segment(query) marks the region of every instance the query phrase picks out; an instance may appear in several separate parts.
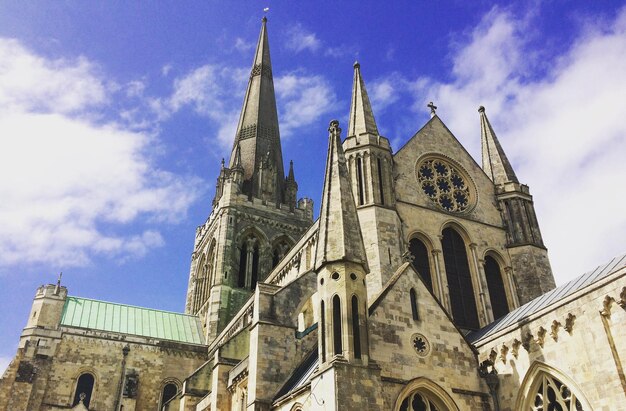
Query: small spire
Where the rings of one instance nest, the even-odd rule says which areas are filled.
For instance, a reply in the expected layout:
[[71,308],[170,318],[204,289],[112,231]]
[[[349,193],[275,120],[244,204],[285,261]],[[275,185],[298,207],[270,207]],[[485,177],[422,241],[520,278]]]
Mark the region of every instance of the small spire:
[[237,144],[235,154],[235,161],[233,165],[233,169],[242,167],[241,160],[241,150],[239,144]]
[[289,171],[287,179],[290,183],[291,182],[295,181],[295,177],[293,167],[293,160],[290,160],[290,164]]
[[348,137],[352,136],[367,133],[375,135],[379,134],[369,99],[360,69],[360,65],[357,60],[354,64],[354,77],[349,121],[348,132]]
[[60,293],[61,283],[62,276],[62,272],[60,272],[58,276],[56,285],[55,289],[54,294],[57,295]]
[[223,170],[225,167],[225,160],[226,159],[222,158],[221,163],[221,169]]
[[348,261],[360,264],[368,271],[367,262],[363,240],[351,186],[351,183],[341,142],[341,129],[337,120],[332,120],[329,127],[329,141],[321,209],[319,222],[318,239],[315,258],[315,269],[326,263],[336,261]]
[[503,184],[509,182],[519,183],[512,166],[509,161],[485,113],[485,108],[481,105],[478,110],[480,114],[482,155],[482,167],[484,171],[495,184]]
[[431,100],[427,106],[429,109],[430,107],[430,115],[432,119],[436,114],[436,111],[438,107],[434,105],[434,104]]

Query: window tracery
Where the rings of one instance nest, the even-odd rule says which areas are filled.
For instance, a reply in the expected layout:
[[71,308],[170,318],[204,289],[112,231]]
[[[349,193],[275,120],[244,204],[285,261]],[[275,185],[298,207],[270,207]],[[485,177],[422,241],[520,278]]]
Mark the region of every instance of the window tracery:
[[456,166],[447,161],[437,158],[435,159],[431,158],[423,160],[418,166],[417,171],[418,181],[422,190],[430,199],[435,204],[440,208],[449,212],[463,212],[468,211],[473,202],[472,193],[469,180],[457,165]]
[[544,373],[541,377],[541,383],[537,389],[533,405],[530,407],[530,411],[585,411],[581,403],[567,386],[557,379]]
[[416,392],[408,397],[402,402],[400,407],[400,411],[443,411],[443,409],[437,407],[432,400],[422,393]]

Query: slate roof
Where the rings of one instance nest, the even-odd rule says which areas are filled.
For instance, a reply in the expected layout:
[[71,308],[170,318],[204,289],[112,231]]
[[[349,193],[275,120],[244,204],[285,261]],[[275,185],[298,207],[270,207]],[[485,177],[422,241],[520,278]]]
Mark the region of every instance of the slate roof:
[[467,335],[467,339],[474,344],[500,331],[513,324],[522,322],[527,318],[545,308],[555,304],[572,294],[596,282],[625,267],[626,267],[626,254],[615,257],[609,262],[594,269],[573,280],[542,295],[514,310],[505,316],[481,329],[473,332]]
[[171,312],[139,307],[84,298],[68,296],[64,306],[60,325],[119,333],[172,341],[183,343],[200,345],[205,344],[199,318],[194,316]]
[[318,360],[319,358],[317,345],[296,368],[283,387],[279,390],[274,399],[275,401],[295,391],[309,383],[312,375],[318,365]]

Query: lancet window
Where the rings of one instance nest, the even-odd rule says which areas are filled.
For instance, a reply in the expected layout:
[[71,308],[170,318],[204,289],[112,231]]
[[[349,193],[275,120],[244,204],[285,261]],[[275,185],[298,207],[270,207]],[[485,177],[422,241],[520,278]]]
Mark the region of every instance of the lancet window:
[[412,314],[413,320],[419,320],[419,316],[417,302],[417,296],[416,292],[412,287],[410,290],[410,298]]
[[355,295],[352,298],[352,325],[353,329],[354,349],[354,356],[357,360],[361,358],[361,351],[360,328],[359,320],[358,303],[358,299]]
[[161,394],[161,405],[159,409],[160,410],[162,409],[165,404],[173,398],[177,394],[178,388],[175,383],[167,383],[163,388]]
[[450,300],[452,311],[452,316],[459,327],[470,329],[479,329],[479,323],[474,292],[465,244],[460,234],[452,228],[448,227],[442,231],[442,247],[448,284]]
[[409,241],[409,250],[413,258],[412,264],[416,271],[420,274],[426,285],[428,289],[432,292],[433,290],[432,280],[427,246],[421,240],[414,238]]
[[339,296],[335,295],[332,300],[333,316],[333,337],[334,355],[339,355],[343,353],[342,342],[342,336],[341,305]]
[[491,304],[494,320],[502,317],[510,312],[506,296],[505,288],[499,264],[493,257],[487,256],[485,259],[484,268]]
[[259,262],[259,242],[257,238],[253,236],[248,236],[243,242],[241,246],[240,257],[240,262],[238,282],[238,286],[242,288],[254,289],[258,280]]

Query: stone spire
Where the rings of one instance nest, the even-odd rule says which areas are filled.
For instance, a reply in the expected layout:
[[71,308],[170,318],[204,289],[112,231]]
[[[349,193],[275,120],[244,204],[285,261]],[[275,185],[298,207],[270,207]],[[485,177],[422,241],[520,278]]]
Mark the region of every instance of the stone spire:
[[478,110],[480,114],[482,153],[482,167],[485,172],[495,184],[503,184],[509,182],[519,183],[511,165],[505,154],[485,113],[485,108],[481,105]]
[[[278,201],[282,201],[284,173],[278,121],[269,46],[266,25],[268,20],[264,16],[248,85],[240,116],[232,152],[229,163],[229,168],[234,167],[240,155],[240,164],[244,170],[243,192],[251,196],[260,197],[261,184],[271,180],[271,190]],[[273,176],[264,176],[263,181],[259,181],[258,169],[262,161],[266,165],[271,163]],[[262,190],[269,190],[266,186]]]
[[315,264],[316,269],[327,263],[338,261],[351,262],[361,264],[366,271],[368,271],[366,256],[348,171],[341,141],[339,124],[336,119],[330,122],[329,133],[329,141],[321,208],[319,222],[318,240],[316,249]]
[[354,76],[350,114],[348,132],[348,136],[358,135],[364,133],[369,133],[374,135],[378,135],[378,131],[371,106],[362,76],[360,70],[360,63],[354,62]]

